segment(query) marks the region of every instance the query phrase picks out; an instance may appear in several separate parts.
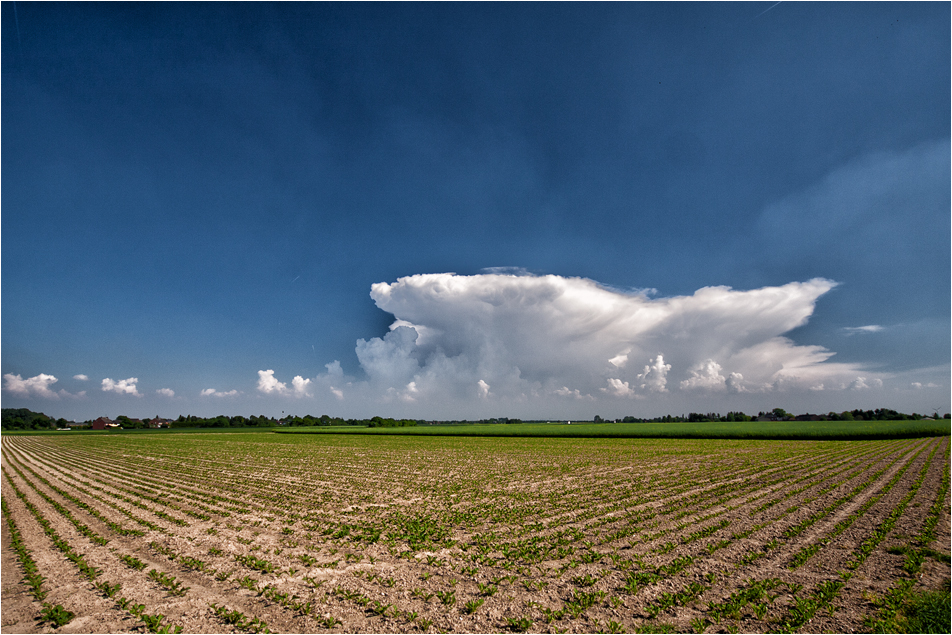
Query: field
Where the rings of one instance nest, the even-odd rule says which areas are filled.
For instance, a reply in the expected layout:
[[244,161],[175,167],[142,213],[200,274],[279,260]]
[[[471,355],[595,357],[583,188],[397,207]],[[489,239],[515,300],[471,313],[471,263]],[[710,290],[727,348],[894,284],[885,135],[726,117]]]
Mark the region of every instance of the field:
[[949,419],[935,420],[861,421],[811,421],[744,422],[608,423],[576,422],[570,425],[564,422],[552,423],[423,425],[414,427],[337,427],[331,428],[317,427],[283,428],[275,431],[284,434],[343,434],[515,437],[606,438],[727,439],[802,440],[861,440],[910,438],[950,435]]
[[949,576],[949,436],[852,441],[541,438],[256,434],[3,435],[3,632],[840,632],[877,630],[918,590],[943,589]]

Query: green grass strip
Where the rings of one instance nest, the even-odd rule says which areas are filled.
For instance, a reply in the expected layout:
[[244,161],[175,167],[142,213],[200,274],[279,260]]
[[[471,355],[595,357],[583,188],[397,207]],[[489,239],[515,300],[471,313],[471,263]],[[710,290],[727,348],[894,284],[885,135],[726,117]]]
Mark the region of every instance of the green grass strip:
[[559,423],[429,425],[399,428],[328,428],[314,427],[274,430],[273,434],[352,434],[422,436],[542,437],[581,438],[650,438],[780,440],[864,440],[918,438],[951,435],[950,420],[899,421],[816,421],[668,423],[587,423],[567,425]]

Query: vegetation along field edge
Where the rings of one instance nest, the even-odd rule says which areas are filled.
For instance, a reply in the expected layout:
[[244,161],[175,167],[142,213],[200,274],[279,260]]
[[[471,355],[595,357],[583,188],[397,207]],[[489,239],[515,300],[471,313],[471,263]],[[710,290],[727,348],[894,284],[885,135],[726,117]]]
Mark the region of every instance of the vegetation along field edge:
[[660,438],[802,440],[864,440],[914,438],[951,435],[950,420],[921,420],[917,421],[896,421],[810,422],[788,421],[773,422],[679,423],[564,423],[481,424],[448,426],[434,425],[400,428],[313,427],[276,430],[278,434],[365,434],[512,437],[613,438]]

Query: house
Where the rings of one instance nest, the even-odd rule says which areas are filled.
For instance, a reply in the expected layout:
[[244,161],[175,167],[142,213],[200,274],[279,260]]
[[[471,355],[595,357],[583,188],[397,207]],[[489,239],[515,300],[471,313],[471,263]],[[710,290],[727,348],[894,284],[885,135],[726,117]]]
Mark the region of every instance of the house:
[[170,428],[171,420],[155,417],[147,422],[149,428]]
[[116,422],[106,417],[100,417],[92,422],[92,430],[103,430],[109,427],[113,427],[117,425]]

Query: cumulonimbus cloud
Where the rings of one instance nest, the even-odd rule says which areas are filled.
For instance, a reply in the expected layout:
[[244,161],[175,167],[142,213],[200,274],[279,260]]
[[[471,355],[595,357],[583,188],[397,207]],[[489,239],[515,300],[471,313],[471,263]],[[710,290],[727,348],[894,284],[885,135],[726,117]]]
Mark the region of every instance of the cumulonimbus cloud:
[[389,333],[381,337],[358,341],[356,352],[369,384],[403,396],[412,382],[416,399],[434,393],[487,396],[551,395],[575,397],[596,394],[629,398],[679,391],[760,392],[823,387],[843,389],[874,385],[874,376],[855,365],[828,362],[833,353],[822,347],[798,345],[783,335],[808,321],[819,298],[837,285],[823,278],[743,292],[724,286],[702,288],[692,295],[653,299],[642,293],[630,293],[606,287],[590,279],[492,273],[468,276],[447,273],[417,275],[372,285],[371,295],[378,307],[396,317]]
[[723,286],[701,288],[690,296],[660,297],[607,287],[589,279],[520,273],[446,274],[415,275],[372,285],[371,296],[379,308],[395,316],[386,335],[357,341],[356,354],[366,378],[345,377],[338,361],[327,365],[327,371],[310,380],[295,376],[291,387],[276,378],[273,370],[258,370],[258,392],[279,396],[332,396],[341,401],[354,399],[398,404],[526,402],[535,399],[570,401],[616,399],[666,399],[679,395],[752,394],[777,391],[860,390],[882,386],[881,376],[857,365],[828,361],[834,353],[820,346],[796,344],[784,334],[808,322],[819,298],[837,285],[823,278],[745,291]]

